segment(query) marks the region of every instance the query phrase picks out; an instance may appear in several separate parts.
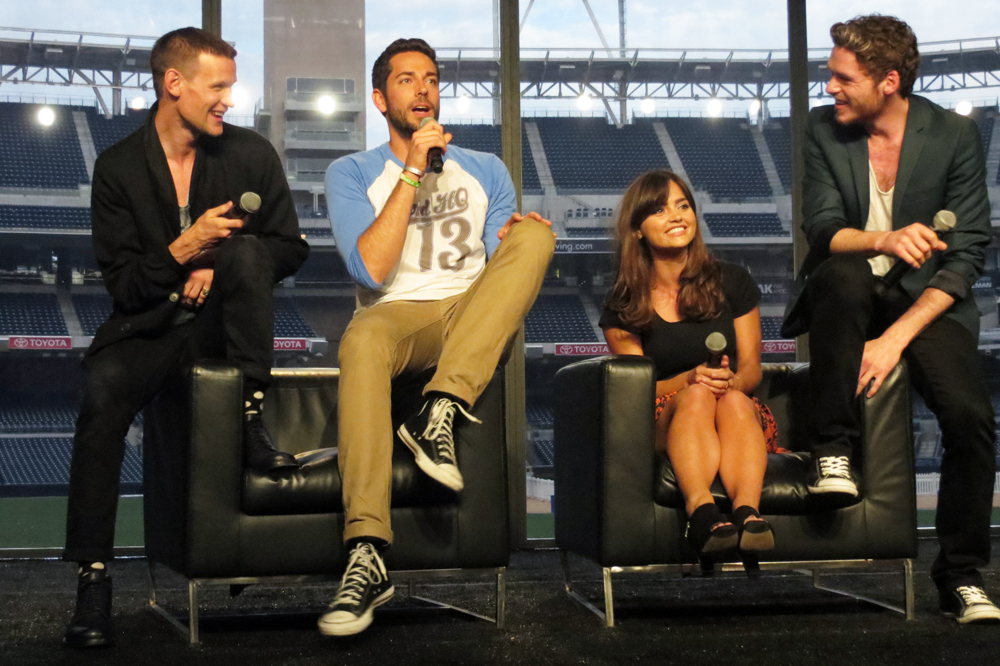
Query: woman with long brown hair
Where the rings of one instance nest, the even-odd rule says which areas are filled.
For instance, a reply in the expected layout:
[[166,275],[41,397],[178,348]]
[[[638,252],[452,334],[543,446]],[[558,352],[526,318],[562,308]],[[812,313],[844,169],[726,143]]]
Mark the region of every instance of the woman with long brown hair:
[[[700,233],[694,199],[688,186],[675,174],[664,169],[641,174],[628,188],[620,205],[616,228],[618,276],[606,302],[600,323],[612,353],[649,356],[654,360],[656,371],[656,449],[667,452],[686,503],[689,541],[700,557],[716,555],[737,548],[750,554],[773,549],[774,539],[770,524],[761,518],[758,509],[768,450],[777,450],[775,422],[768,409],[749,395],[761,380],[759,288],[743,267],[718,261],[708,252]],[[709,488],[718,474],[734,506],[731,520],[716,506]],[[725,337],[721,367],[709,367],[706,337],[717,332]]]

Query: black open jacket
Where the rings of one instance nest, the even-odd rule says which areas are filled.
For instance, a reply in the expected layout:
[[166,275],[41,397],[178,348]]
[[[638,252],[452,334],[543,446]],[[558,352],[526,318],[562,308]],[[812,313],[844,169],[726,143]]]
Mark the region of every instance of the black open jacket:
[[[180,235],[180,215],[174,183],[153,122],[159,105],[152,106],[144,126],[100,154],[95,164],[91,205],[93,246],[105,285],[113,299],[113,314],[98,330],[88,354],[140,332],[152,333],[170,326],[180,299],[176,295],[184,286],[190,269],[175,260],[167,247]],[[262,199],[261,209],[252,215],[241,233],[254,235],[263,242],[272,259],[275,283],[297,271],[308,255],[309,245],[301,238],[295,209],[279,157],[269,142],[254,132],[227,124],[220,137],[202,136],[197,149],[188,201],[192,223],[208,209],[230,201],[237,202],[245,191],[255,191]]]

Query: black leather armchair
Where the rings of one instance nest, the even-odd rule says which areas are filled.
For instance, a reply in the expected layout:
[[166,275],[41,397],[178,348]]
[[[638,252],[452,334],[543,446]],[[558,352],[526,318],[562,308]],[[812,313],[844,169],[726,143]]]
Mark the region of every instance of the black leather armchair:
[[[567,592],[614,626],[611,573],[647,570],[695,570],[697,558],[685,539],[686,513],[667,455],[654,452],[654,370],[652,360],[635,356],[610,356],[573,363],[556,374],[555,449],[556,543],[563,553]],[[755,395],[771,408],[779,425],[780,445],[793,453],[769,455],[760,509],[775,529],[776,546],[759,568],[812,569],[818,588],[818,571],[826,567],[867,566],[883,560],[902,565],[905,591],[904,610],[908,619],[912,616],[912,563],[917,551],[914,461],[909,384],[904,363],[898,366],[873,398],[863,402],[863,435],[853,462],[860,477],[858,498],[837,505],[829,496],[811,496],[805,487],[809,456],[802,451],[808,410],[808,365],[764,365],[764,378]],[[572,589],[567,553],[575,553],[598,563],[604,570],[605,609],[603,613]],[[712,492],[723,511],[731,508],[718,478]],[[722,570],[742,569],[740,563],[727,563]]]
[[[342,544],[343,514],[337,456],[337,369],[274,370],[263,417],[279,448],[296,455],[302,468],[289,477],[276,479],[246,470],[242,462],[242,374],[234,367],[220,363],[201,363],[171,382],[144,413],[145,543],[152,581],[150,605],[190,638],[191,644],[198,643],[198,589],[205,585],[242,585],[263,582],[292,583],[304,580],[338,580],[348,556]],[[395,542],[386,557],[387,567],[405,578],[417,571],[491,569],[497,580],[496,624],[503,627],[505,570],[510,554],[502,374],[498,372],[472,411],[483,425],[459,424],[456,429],[456,450],[467,488],[458,496],[423,475],[398,441],[393,457],[392,520]],[[190,602],[188,629],[156,604],[155,564],[164,565],[188,578]],[[423,376],[393,386],[393,419],[397,426],[422,404],[419,389],[429,377]]]

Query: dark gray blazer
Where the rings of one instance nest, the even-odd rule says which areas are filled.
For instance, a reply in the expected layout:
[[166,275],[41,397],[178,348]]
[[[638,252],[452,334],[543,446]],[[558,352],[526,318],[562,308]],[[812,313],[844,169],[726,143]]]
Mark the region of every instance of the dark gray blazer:
[[[911,95],[893,197],[893,229],[899,229],[919,221],[929,226],[938,210],[950,210],[957,216],[957,227],[945,239],[949,249],[935,255],[918,270],[909,271],[900,284],[914,300],[929,286],[943,290],[957,299],[945,314],[965,326],[978,338],[979,314],[970,288],[982,272],[991,230],[984,153],[976,123],[916,95]],[[844,126],[835,121],[833,105],[811,110],[805,138],[805,173],[803,183],[803,230],[811,248],[797,276],[782,326],[782,336],[793,337],[809,330],[809,309],[800,297],[811,272],[830,255],[830,241],[843,228],[864,229],[869,211],[869,177],[867,136],[860,126]]]

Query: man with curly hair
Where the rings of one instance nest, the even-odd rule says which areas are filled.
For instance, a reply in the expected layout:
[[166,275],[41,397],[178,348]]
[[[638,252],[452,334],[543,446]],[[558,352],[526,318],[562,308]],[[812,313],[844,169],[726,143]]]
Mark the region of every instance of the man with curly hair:
[[[856,396],[872,397],[902,357],[906,359],[913,384],[940,422],[944,447],[936,521],[940,552],[930,573],[940,593],[941,611],[961,622],[1000,622],[1000,610],[987,598],[979,570],[990,560],[990,524],[995,470],[994,421],[983,365],[977,351],[979,315],[971,288],[981,274],[991,231],[983,147],[975,123],[912,93],[920,60],[915,36],[907,24],[893,17],[871,14],[831,27],[834,46],[828,62],[830,80],[825,89],[835,103],[811,111],[806,135],[803,228],[811,249],[800,271],[782,330],[786,336],[809,332],[812,382],[809,430],[813,457],[808,491],[852,500],[859,492],[851,468],[851,453],[862,432]],[[938,211],[953,211],[958,225],[942,238],[929,226]],[[883,277],[897,261],[910,266],[897,285]]]

